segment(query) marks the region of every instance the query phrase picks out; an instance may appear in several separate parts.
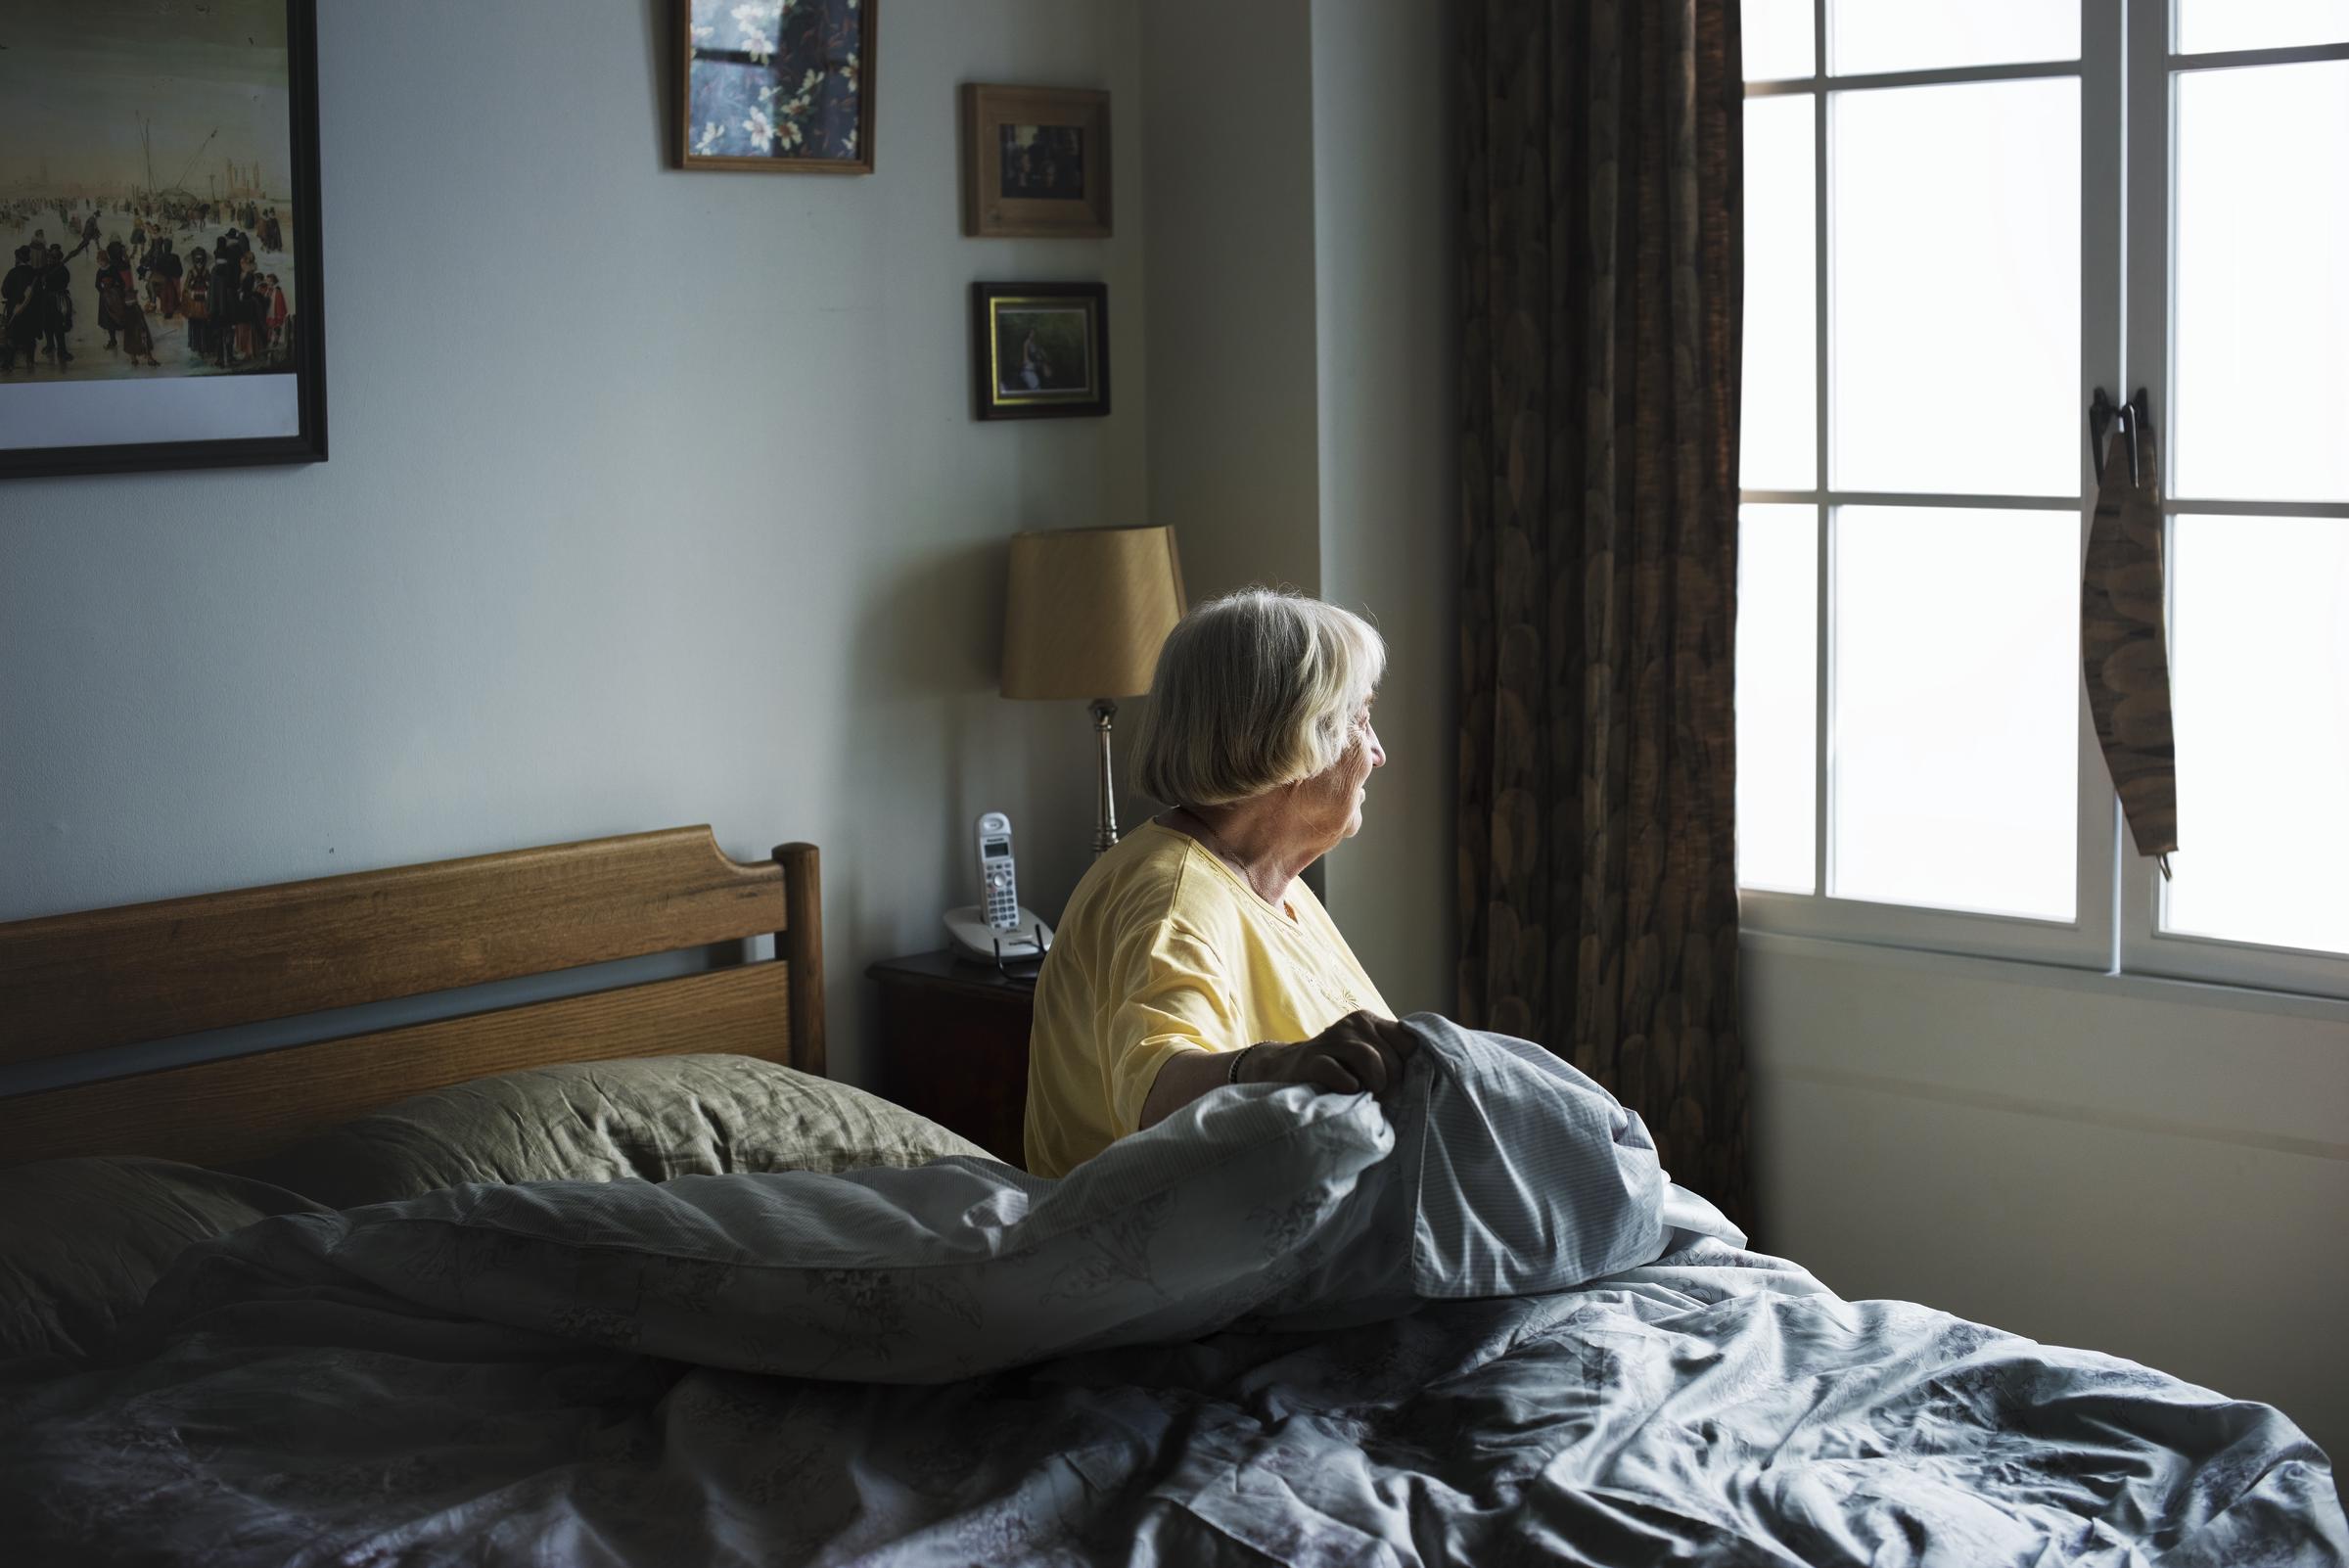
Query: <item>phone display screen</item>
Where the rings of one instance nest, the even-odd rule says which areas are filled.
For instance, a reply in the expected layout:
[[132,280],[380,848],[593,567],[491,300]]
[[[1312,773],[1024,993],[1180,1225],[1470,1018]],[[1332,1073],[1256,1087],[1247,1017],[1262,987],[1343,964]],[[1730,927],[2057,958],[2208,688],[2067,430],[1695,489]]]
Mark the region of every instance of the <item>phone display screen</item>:
[[993,857],[1009,854],[1010,843],[1008,839],[996,838],[983,841],[981,849],[984,856]]

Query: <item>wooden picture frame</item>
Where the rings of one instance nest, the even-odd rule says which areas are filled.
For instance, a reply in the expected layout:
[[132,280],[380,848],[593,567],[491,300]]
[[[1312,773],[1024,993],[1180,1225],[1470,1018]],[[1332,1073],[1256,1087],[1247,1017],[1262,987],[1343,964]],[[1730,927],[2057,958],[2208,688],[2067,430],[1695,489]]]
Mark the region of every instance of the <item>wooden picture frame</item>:
[[873,172],[878,0],[674,0],[673,162],[686,170],[865,174]]
[[1110,411],[1110,370],[1106,285],[1098,283],[1036,283],[982,282],[972,284],[972,326],[977,419],[984,420],[1102,416]]
[[[0,335],[0,479],[325,461],[327,445],[315,0],[223,0],[203,9],[90,8],[72,0],[27,0],[11,8],[7,50],[0,52],[0,98],[43,119],[0,141],[0,266],[14,306]],[[15,259],[36,233],[60,254],[64,287],[43,288],[48,271]]]
[[1104,238],[1112,234],[1112,182],[1109,93],[1102,91],[967,83],[962,87],[964,235],[971,237]]

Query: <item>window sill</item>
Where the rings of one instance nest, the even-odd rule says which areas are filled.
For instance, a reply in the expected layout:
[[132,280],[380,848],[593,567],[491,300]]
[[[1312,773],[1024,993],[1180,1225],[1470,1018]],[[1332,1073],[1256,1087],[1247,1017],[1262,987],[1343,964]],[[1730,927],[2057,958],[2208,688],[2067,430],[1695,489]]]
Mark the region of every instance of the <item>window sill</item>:
[[1821,937],[1793,935],[1749,929],[1741,930],[1740,945],[1743,953],[1817,959],[1943,976],[1953,976],[2167,1005],[2301,1018],[2349,1027],[2349,1000],[2249,987],[2006,958],[1992,958]]

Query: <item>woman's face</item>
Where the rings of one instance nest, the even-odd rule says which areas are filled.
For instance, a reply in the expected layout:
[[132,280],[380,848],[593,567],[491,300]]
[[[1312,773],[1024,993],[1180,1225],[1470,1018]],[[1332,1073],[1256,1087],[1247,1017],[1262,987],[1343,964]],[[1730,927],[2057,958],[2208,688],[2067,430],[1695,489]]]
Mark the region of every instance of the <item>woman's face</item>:
[[1369,703],[1359,708],[1352,721],[1348,746],[1329,767],[1296,785],[1300,830],[1310,832],[1326,848],[1359,831],[1369,773],[1388,760],[1372,723]]

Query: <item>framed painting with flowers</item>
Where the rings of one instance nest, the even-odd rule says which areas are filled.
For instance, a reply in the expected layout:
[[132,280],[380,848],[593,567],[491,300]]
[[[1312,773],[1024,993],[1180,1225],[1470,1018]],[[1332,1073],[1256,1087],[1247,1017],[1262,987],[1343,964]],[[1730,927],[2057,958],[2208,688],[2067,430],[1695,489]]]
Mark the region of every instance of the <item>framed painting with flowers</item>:
[[873,168],[871,113],[878,0],[677,0],[679,55],[677,163],[682,168],[804,172],[870,173]]

